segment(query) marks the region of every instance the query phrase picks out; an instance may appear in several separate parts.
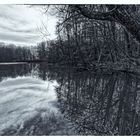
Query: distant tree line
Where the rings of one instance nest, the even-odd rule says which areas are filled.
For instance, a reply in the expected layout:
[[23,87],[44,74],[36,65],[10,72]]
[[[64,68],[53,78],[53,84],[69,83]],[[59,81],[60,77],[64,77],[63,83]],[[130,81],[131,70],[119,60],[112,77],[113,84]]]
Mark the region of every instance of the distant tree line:
[[20,61],[33,60],[35,59],[35,55],[32,51],[30,47],[26,46],[22,47],[24,46],[17,46],[13,44],[7,44],[1,43],[0,46],[0,62],[5,62]]
[[51,44],[50,41],[43,41],[39,43],[36,45],[32,46],[26,45],[28,46],[22,46],[18,45],[18,46],[14,44],[10,44],[0,43],[0,62],[10,62],[15,61],[13,62],[18,61],[44,61],[48,62],[48,53],[51,53],[49,52],[50,44]]
[[49,42],[42,41],[44,42],[41,42],[34,46],[19,46],[18,44],[18,46],[14,44],[10,44],[0,43],[0,62],[10,62],[15,61],[13,62],[18,61],[30,61],[30,60],[34,61],[38,60],[43,61],[47,61],[48,55],[48,53],[47,52],[49,47],[48,47]]

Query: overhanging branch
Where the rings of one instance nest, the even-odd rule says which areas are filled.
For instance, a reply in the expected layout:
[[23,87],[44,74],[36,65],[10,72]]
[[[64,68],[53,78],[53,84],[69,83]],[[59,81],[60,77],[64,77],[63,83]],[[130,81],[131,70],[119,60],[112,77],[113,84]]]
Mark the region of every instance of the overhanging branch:
[[118,6],[115,6],[114,8],[109,11],[105,12],[97,12],[93,11],[95,12],[89,10],[83,5],[76,5],[73,7],[75,7],[78,12],[79,12],[84,16],[90,19],[101,20],[103,20],[114,21],[114,17],[113,19],[112,15],[118,8]]

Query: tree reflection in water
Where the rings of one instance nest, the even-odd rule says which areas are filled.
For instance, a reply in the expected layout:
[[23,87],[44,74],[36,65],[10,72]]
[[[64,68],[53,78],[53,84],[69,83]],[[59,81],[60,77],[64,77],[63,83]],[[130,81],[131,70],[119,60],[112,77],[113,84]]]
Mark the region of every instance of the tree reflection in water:
[[18,76],[25,76],[30,75],[33,68],[34,67],[36,66],[33,64],[29,65],[25,64],[19,64],[21,63],[17,64],[13,64],[7,65],[9,64],[5,65],[7,64],[3,65],[0,65],[0,81],[1,81],[5,78],[12,77],[10,78],[14,78]]
[[140,135],[140,118],[139,114],[140,110],[140,85],[138,76],[135,76],[131,74],[117,72],[119,73],[106,74],[96,72],[96,74],[85,72],[76,72],[76,70],[65,69],[61,69],[49,68],[47,73],[50,79],[56,79],[60,86],[56,88],[58,100],[60,105],[61,112],[65,114],[65,117],[72,121],[78,132],[76,133],[83,135]]

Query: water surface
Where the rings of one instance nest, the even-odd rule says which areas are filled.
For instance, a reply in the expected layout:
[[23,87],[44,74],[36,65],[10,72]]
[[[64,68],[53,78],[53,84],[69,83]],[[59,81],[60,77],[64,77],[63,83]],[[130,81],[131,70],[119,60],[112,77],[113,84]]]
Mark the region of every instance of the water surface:
[[51,66],[41,63],[43,64],[27,64],[1,65],[0,68],[0,113],[0,135],[139,135],[140,133],[140,77],[137,75],[133,75],[129,73],[121,72],[110,72],[109,74],[100,72],[85,72],[70,68],[64,68]]

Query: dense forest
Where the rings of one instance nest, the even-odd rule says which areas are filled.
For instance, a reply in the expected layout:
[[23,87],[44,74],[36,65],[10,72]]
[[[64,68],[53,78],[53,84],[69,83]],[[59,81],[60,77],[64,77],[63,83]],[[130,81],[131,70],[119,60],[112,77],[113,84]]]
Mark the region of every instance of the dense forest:
[[58,36],[56,41],[51,42],[51,46],[49,49],[48,60],[53,61],[59,63],[69,63],[76,66],[81,65],[86,68],[90,68],[96,65],[100,66],[104,64],[109,66],[116,65],[128,68],[132,66],[139,65],[140,50],[139,45],[139,39],[137,36],[137,32],[139,32],[140,24],[139,26],[140,15],[139,17],[140,10],[139,5],[64,5],[53,7],[57,9],[55,14],[56,14],[60,21],[57,24],[57,30],[56,32]]

